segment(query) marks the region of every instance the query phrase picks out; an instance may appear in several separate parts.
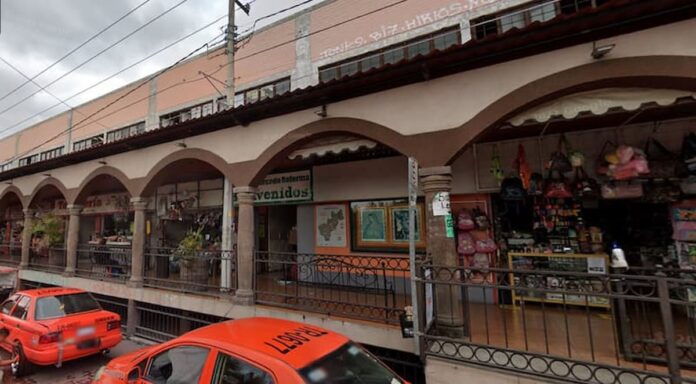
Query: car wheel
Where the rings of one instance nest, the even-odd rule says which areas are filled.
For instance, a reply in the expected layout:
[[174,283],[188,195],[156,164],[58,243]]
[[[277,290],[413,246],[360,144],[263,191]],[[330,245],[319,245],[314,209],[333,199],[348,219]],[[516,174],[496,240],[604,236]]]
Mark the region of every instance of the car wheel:
[[31,374],[34,370],[35,366],[27,359],[23,351],[21,344],[17,344],[14,348],[15,355],[19,357],[18,361],[11,365],[12,374],[16,377],[20,377],[25,376]]

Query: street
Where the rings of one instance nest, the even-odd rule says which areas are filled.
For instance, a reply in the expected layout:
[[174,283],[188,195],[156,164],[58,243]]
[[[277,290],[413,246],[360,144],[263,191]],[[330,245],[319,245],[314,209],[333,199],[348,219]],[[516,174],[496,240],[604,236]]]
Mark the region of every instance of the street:
[[6,371],[3,384],[41,384],[45,383],[60,384],[83,384],[90,383],[93,376],[100,367],[105,364],[111,359],[138,349],[143,345],[125,339],[124,341],[114,348],[108,356],[97,355],[79,360],[67,362],[59,369],[54,366],[42,367],[37,368],[35,373],[30,376],[19,379],[15,379]]

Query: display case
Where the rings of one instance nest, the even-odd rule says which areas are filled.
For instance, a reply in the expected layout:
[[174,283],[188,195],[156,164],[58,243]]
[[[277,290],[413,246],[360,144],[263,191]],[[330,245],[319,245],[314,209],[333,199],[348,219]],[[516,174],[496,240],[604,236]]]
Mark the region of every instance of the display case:
[[[557,304],[586,306],[602,308],[609,308],[610,304],[609,299],[601,296],[583,295],[582,292],[603,292],[602,279],[592,279],[590,275],[603,275],[608,272],[609,258],[607,254],[570,254],[509,252],[508,257],[510,273],[509,277],[512,290],[513,303],[518,304],[522,302],[540,302]],[[570,294],[558,292],[543,292],[523,289],[524,287],[535,288],[541,288],[545,291],[562,290],[575,292]],[[549,272],[536,274],[532,271]]]

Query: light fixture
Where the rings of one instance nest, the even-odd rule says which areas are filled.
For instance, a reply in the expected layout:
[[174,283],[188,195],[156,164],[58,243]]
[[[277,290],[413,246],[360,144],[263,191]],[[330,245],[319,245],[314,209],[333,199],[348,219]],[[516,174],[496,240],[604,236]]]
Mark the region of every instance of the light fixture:
[[187,146],[184,142],[180,142],[175,144],[177,145],[177,146],[181,148],[187,148]]
[[593,47],[591,54],[592,58],[596,59],[597,60],[602,58],[612,51],[614,49],[615,45],[616,44],[611,44],[599,46],[596,45],[596,42],[593,42]]
[[13,181],[11,180],[7,181],[4,183],[8,185],[13,185]]
[[97,162],[102,165],[106,165],[108,163],[104,160],[101,160]]
[[321,109],[314,111],[315,114],[320,117],[325,118],[327,117],[327,107],[326,105],[322,105]]
[[51,177],[51,174],[49,173],[44,173],[43,176],[47,177]]

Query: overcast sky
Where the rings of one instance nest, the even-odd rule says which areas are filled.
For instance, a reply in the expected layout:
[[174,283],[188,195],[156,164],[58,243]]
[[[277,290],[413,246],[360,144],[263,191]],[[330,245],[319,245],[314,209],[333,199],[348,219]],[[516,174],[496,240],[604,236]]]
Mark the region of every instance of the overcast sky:
[[[131,15],[39,77],[34,81],[45,86],[166,10],[182,1],[184,3],[164,16],[48,88],[56,96],[65,99],[211,22],[227,13],[227,0],[151,0]],[[32,77],[108,25],[146,0],[95,1],[88,0],[0,0],[1,7],[0,56],[28,76]],[[67,101],[74,106],[138,79],[169,65],[188,53],[222,33],[226,18],[205,30],[83,94]],[[40,92],[12,109],[0,115],[0,138],[68,109],[65,105],[60,105],[8,131],[9,127],[59,102],[45,92]],[[299,0],[255,0],[251,5],[251,15],[247,16],[238,9],[236,23],[242,31],[258,18],[303,1]],[[0,61],[0,98],[27,80],[4,63]],[[36,85],[29,84],[0,102],[0,112],[38,90]],[[317,0],[274,19],[284,17],[324,0]],[[271,19],[259,24],[264,25],[275,20]],[[242,0],[247,3],[253,0]]]

